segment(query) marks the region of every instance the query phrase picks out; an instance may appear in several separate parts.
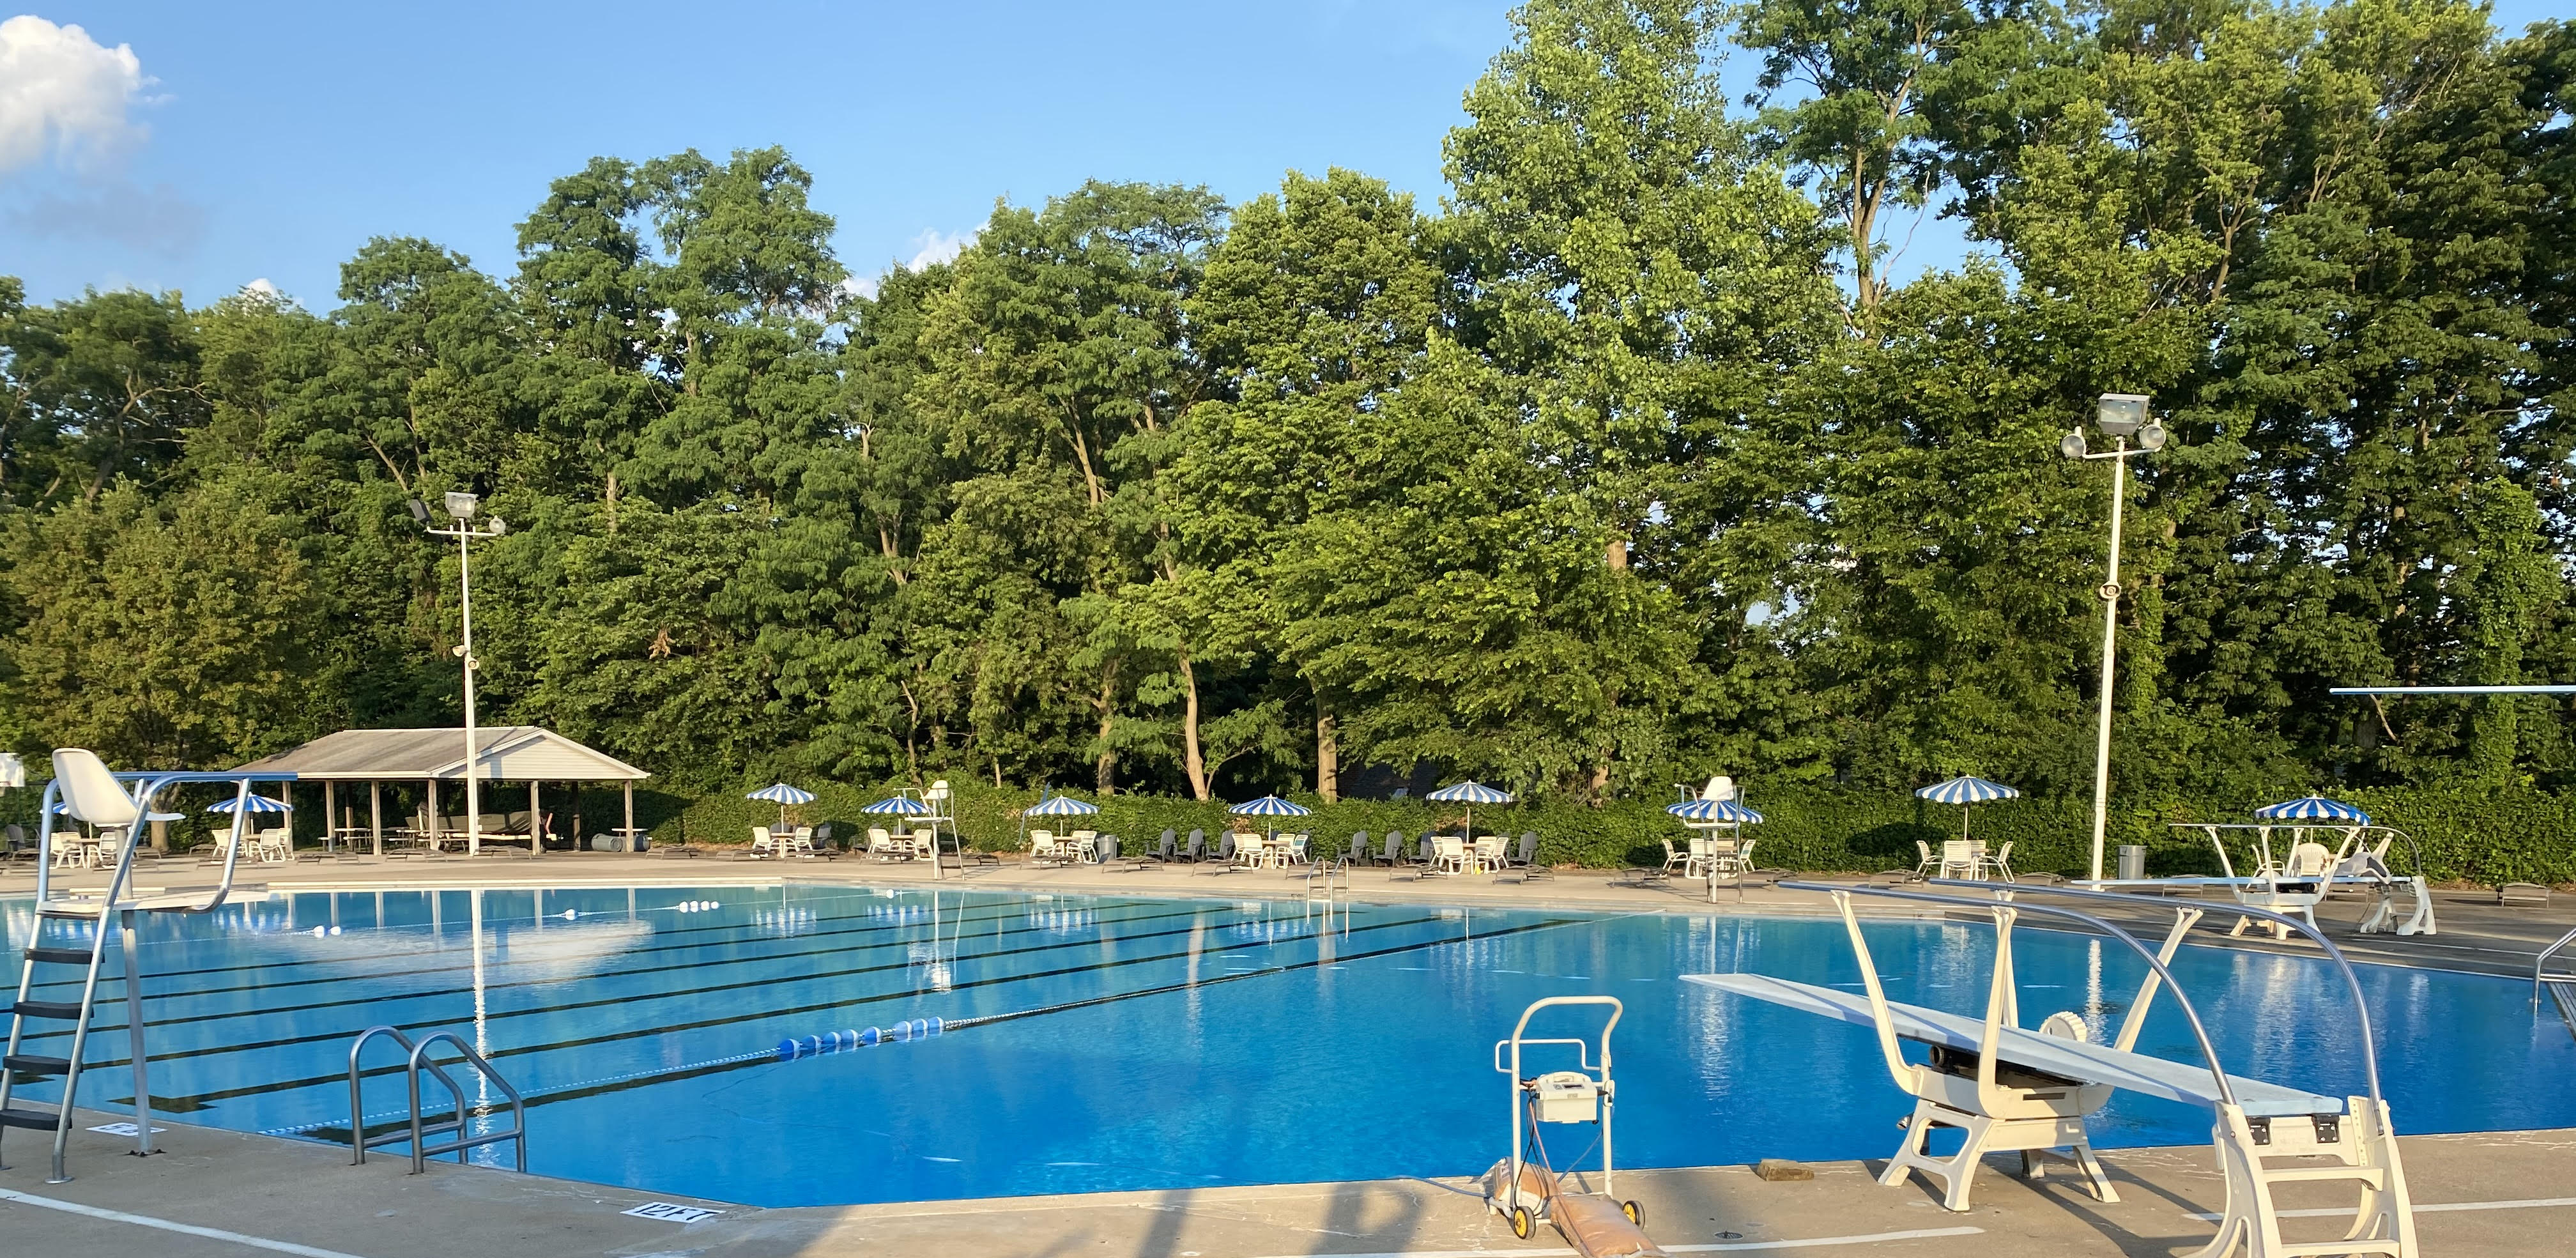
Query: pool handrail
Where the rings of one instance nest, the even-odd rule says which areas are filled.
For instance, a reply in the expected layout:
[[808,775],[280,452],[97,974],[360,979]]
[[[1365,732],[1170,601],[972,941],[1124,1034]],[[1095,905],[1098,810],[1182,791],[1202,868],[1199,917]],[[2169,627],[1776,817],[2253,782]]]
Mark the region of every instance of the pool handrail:
[[[2098,916],[2056,906],[2015,904],[2001,899],[1982,902],[1966,897],[1870,886],[1797,881],[1778,884],[1786,889],[1817,891],[1837,896],[1857,894],[1925,903],[1971,906],[2004,907],[2070,919],[2088,924],[2122,941],[2139,954],[2168,987],[2184,1013],[2213,1076],[2219,1096],[2229,1107],[2237,1104],[2228,1075],[2195,1007],[2164,963],[2129,932]],[[1970,884],[1985,887],[1991,884]]]
[[[2537,1010],[2545,975],[2545,967],[2550,958],[2576,943],[2576,929],[2571,929],[2541,951],[2535,959],[2532,975],[2531,994],[2534,1009]],[[2561,981],[2576,981],[2576,975],[2561,976]]]
[[[2360,1038],[2368,1095],[2374,1103],[2382,1100],[2372,1014],[2356,972],[2345,953],[2317,927],[2297,917],[2250,906],[2238,905],[2219,910],[2222,915],[2239,915],[2284,925],[2315,941],[2340,972],[2362,1028]],[[2168,906],[2165,900],[2085,888],[2016,883],[2002,884],[1931,878],[1929,884],[1984,890],[2006,900],[2020,893],[2048,894],[2161,908]]]
[[[468,1150],[505,1141],[513,1143],[517,1172],[526,1173],[525,1101],[520,1092],[478,1052],[452,1031],[438,1030],[425,1034],[411,1050],[407,1065],[413,1173],[425,1173],[429,1157],[452,1152],[463,1165]],[[426,1057],[429,1050],[442,1041],[455,1047],[482,1076],[502,1092],[513,1115],[511,1128],[474,1139],[465,1129],[470,1115],[466,1094],[444,1070]],[[449,1089],[455,1105],[455,1120],[424,1125],[419,1080],[425,1067]],[[453,1129],[457,1137],[454,1143],[432,1147],[425,1144],[426,1133]]]

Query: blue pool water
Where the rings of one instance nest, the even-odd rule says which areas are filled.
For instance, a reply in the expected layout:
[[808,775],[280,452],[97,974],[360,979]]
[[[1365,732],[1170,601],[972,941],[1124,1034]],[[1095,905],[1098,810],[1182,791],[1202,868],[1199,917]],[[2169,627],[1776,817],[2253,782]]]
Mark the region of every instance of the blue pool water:
[[[1489,1055],[1526,1003],[1546,995],[1610,993],[1627,1003],[1616,1037],[1620,1162],[1634,1167],[1885,1156],[1905,1108],[1867,1032],[1678,982],[1680,973],[1736,970],[1848,985],[1857,975],[1839,922],[1745,917],[1245,902],[825,887],[286,894],[151,924],[145,942],[154,1095],[163,1117],[233,1129],[323,1135],[347,1123],[346,1050],[353,1033],[374,1023],[457,1030],[531,1096],[529,1168],[541,1173],[771,1206],[1478,1172],[1507,1146],[1507,1093]],[[2364,966],[2398,1129],[2412,1133],[2576,1125],[2576,1041],[2509,980]],[[2232,1070],[2330,1093],[2361,1088],[2356,1046],[2323,1011],[2342,1009],[2341,983],[2319,961],[2192,947],[2177,962]],[[2025,928],[2016,943],[2025,1023],[2065,1008],[2115,1023],[2142,970],[2118,945]],[[1892,997],[1979,1013],[1993,932],[1958,924],[1894,922],[1867,927]],[[2095,1122],[2102,1146],[2205,1142],[2203,1113],[2122,1093]],[[781,1062],[779,1040],[930,1018],[980,1021],[936,1038]],[[87,1102],[107,1109],[129,1092],[122,1031],[93,1039]],[[2142,1049],[2195,1061],[2171,1001],[2159,1001]],[[12,959],[36,923],[24,899],[3,905]],[[400,1108],[398,1078],[372,1079],[367,1108],[380,1119]],[[84,938],[88,924],[46,922],[47,940]]]

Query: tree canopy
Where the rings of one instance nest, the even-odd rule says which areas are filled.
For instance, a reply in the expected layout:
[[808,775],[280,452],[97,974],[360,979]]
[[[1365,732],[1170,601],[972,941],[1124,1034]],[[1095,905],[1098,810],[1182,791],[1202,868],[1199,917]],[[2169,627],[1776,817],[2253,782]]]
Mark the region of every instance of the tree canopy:
[[[782,149],[593,160],[535,196],[509,268],[415,238],[375,239],[349,260],[327,313],[249,291],[209,303],[126,290],[37,305],[0,277],[0,741],[26,752],[77,742],[133,764],[223,765],[344,725],[454,721],[455,557],[411,522],[406,502],[471,489],[514,526],[476,557],[485,719],[544,724],[685,781],[806,773],[856,780],[937,775],[1233,797],[1429,766],[1574,800],[1646,792],[1713,773],[1901,787],[1968,770],[2053,793],[2087,785],[2109,474],[2055,452],[2103,391],[2146,393],[2176,441],[2135,465],[2120,602],[2118,789],[2134,796],[2442,782],[2576,785],[2576,703],[2535,699],[2361,704],[2325,693],[2345,684],[2576,680],[2570,404],[2576,404],[2576,26],[2502,32],[2462,1],[1528,0],[1445,144],[1448,184],[1434,206],[1356,171],[1297,172],[1238,206],[1197,187],[1095,181],[1034,204],[1001,203],[960,257],[855,286],[804,168]],[[1974,246],[1960,266],[1901,279],[1889,243],[1915,212],[1955,218]],[[1757,68],[1752,99],[1729,101],[1717,71],[1730,54]]]

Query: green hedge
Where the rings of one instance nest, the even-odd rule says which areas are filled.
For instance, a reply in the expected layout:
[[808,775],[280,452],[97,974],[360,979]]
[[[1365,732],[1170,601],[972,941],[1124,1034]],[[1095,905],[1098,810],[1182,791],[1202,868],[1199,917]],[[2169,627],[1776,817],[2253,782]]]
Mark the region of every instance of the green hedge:
[[[2336,795],[2412,835],[2422,847],[2427,875],[2442,882],[2576,882],[2576,850],[2569,843],[2576,800],[2531,790],[2369,788]],[[1753,829],[1759,865],[1797,870],[1859,872],[1914,867],[1917,841],[1933,844],[1958,835],[1961,810],[1899,793],[1804,785],[1764,788],[1756,783],[1750,798],[1767,820]],[[1539,832],[1543,861],[1608,868],[1661,861],[1660,839],[1685,834],[1658,802],[1615,801],[1600,807],[1554,801],[1476,810],[1479,828]],[[1970,833],[1994,846],[2011,841],[2016,869],[2083,873],[2089,854],[2089,800],[2021,798],[1974,806]],[[2247,821],[2258,800],[2229,803],[2119,804],[2109,820],[2107,844],[2144,843],[2151,875],[2216,873],[2217,863],[2201,831],[2169,829],[2173,821]],[[748,842],[749,826],[774,822],[778,809],[730,794],[689,799],[639,792],[639,818],[661,841]],[[1287,821],[1314,835],[1317,851],[1337,854],[1353,832],[1416,834],[1460,818],[1460,807],[1409,801],[1346,800],[1326,807],[1314,796],[1296,796],[1316,814]],[[1165,797],[1068,792],[1103,808],[1081,825],[1124,836],[1130,849],[1157,841],[1162,830],[1218,832],[1229,823],[1225,805]],[[954,811],[970,845],[996,851],[1016,847],[1022,826],[1016,811],[1035,801],[1031,792],[960,781]],[[858,809],[893,788],[807,783],[819,800],[795,810],[798,822],[834,821],[840,835],[863,834],[869,819]],[[616,796],[594,791],[583,800],[586,831],[615,824]]]

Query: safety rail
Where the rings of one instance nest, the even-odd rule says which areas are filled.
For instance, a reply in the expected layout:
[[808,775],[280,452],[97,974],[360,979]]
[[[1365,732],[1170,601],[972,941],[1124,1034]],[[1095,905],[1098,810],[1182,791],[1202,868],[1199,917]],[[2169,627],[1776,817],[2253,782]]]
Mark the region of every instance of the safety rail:
[[[2348,957],[2319,928],[2296,917],[2250,906],[2238,905],[2223,910],[2226,916],[2247,916],[2284,925],[2314,940],[2342,975],[2360,1027],[2360,1044],[2369,1098],[2375,1103],[2383,1100],[2372,1019],[2364,990]],[[1982,891],[2008,903],[2016,894],[2043,894],[2142,907],[2157,906],[2157,902],[2133,895],[2071,887],[2015,883],[2004,885],[1945,879],[1929,879],[1926,884]],[[2078,917],[2108,928],[2109,924],[2097,918],[2039,906],[2028,906],[2061,915]],[[2126,933],[2109,926],[2111,932],[2127,939]],[[2165,983],[2172,985],[2171,975],[2165,975]]]
[[[526,1172],[525,1103],[521,1094],[482,1056],[452,1031],[433,1031],[415,1042],[394,1026],[380,1025],[364,1029],[353,1042],[349,1054],[350,1124],[353,1165],[365,1163],[367,1150],[395,1143],[408,1143],[415,1174],[425,1172],[430,1157],[453,1153],[462,1165],[467,1150],[508,1141],[513,1145],[516,1171]],[[405,1065],[408,1123],[374,1137],[366,1136],[362,1089],[361,1053],[367,1044],[381,1034],[408,1050]],[[427,1058],[428,1051],[442,1041],[454,1047],[477,1072],[507,1099],[512,1124],[505,1130],[477,1134],[466,1131],[475,1114],[463,1089],[441,1064]],[[420,1079],[425,1071],[447,1088],[453,1103],[452,1117],[430,1121],[423,1111]],[[448,1144],[431,1145],[430,1137],[453,1133],[457,1138]]]
[[2550,958],[2576,943],[2576,929],[2572,929],[2541,951],[2535,960],[2532,978],[2532,1005],[2537,1009],[2544,982],[2557,983],[2561,982],[2576,983],[2576,974],[2549,976],[2545,974],[2545,968]]

